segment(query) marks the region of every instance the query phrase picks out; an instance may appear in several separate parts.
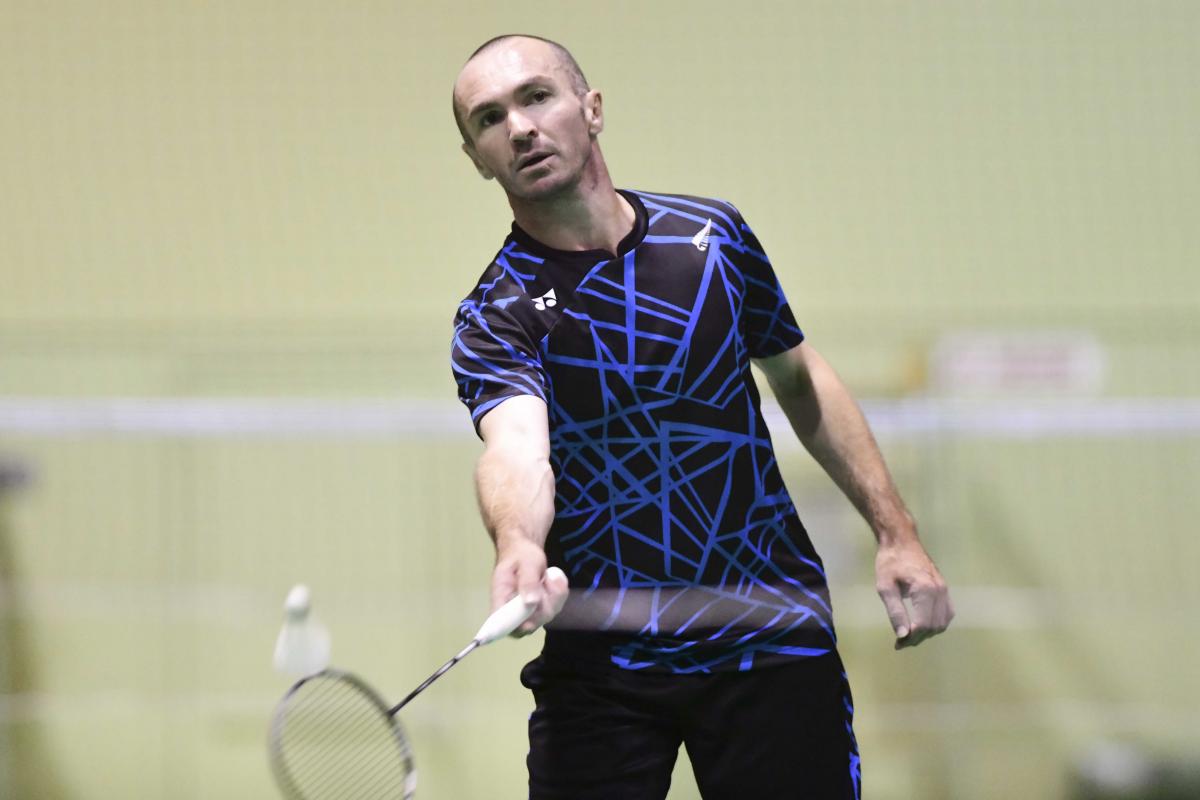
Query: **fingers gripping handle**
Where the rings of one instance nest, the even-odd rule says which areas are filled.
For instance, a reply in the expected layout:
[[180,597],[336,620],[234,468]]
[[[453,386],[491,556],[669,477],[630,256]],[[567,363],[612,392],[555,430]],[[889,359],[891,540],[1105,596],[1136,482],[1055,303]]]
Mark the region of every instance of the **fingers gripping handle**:
[[479,630],[475,637],[475,641],[480,645],[485,645],[510,634],[532,614],[537,605],[526,605],[519,594],[490,615]]
[[[510,634],[519,626],[529,618],[537,608],[537,604],[526,605],[519,594],[490,615],[476,634],[475,639],[480,645],[485,645]],[[565,576],[558,567],[549,567],[546,572],[546,579],[554,578],[560,575]]]

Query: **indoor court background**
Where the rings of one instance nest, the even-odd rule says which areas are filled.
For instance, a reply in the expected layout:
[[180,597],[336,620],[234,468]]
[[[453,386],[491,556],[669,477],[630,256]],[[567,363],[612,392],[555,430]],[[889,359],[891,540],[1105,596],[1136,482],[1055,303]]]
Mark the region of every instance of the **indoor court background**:
[[[1116,797],[1077,789],[1082,780],[1134,784],[1156,764],[1179,776],[1200,762],[1200,658],[1195,641],[1200,559],[1200,148],[1200,5],[1190,2],[1069,1],[503,4],[380,2],[0,2],[0,785],[0,798],[273,798],[265,751],[267,716],[289,682],[269,669],[285,591],[304,580],[333,635],[335,660],[398,698],[456,651],[484,618],[491,550],[474,508],[470,470],[479,448],[447,367],[452,315],[509,229],[501,190],[480,180],[458,148],[449,90],[466,55],[492,34],[531,31],[565,43],[606,98],[605,154],[618,186],[723,197],[738,202],[771,256],[803,328],[863,401],[927,544],[948,579],[959,614],[949,634],[898,654],[873,590],[871,534],[781,426],[775,430],[791,490],[828,565],[841,644],[855,692],[866,796],[873,800]],[[501,643],[472,657],[405,710],[426,800],[524,797],[527,697],[516,672],[538,649],[538,638]],[[677,771],[671,800],[698,798],[687,768]]]

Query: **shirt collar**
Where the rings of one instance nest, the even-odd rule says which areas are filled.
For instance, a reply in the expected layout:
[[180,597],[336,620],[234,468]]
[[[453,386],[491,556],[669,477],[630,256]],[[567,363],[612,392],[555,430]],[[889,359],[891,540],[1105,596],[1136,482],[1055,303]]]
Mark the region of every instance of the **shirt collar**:
[[617,192],[629,202],[635,213],[633,228],[619,241],[616,255],[604,249],[596,249],[576,251],[561,250],[546,245],[535,239],[526,232],[514,221],[512,225],[512,238],[526,250],[531,253],[551,260],[594,263],[621,257],[638,246],[645,237],[648,227],[648,214],[642,202],[636,193],[618,188]]

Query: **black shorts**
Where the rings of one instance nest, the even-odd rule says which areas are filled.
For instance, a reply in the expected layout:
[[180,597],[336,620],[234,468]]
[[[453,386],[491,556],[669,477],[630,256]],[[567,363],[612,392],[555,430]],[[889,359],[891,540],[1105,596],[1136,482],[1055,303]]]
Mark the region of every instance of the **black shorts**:
[[859,756],[852,728],[852,698],[840,658],[834,653],[750,671],[686,675],[635,672],[614,667],[587,671],[543,655],[523,667],[521,682],[533,692],[536,706],[529,720],[530,750],[528,760],[531,800],[657,800],[665,799],[680,744],[685,746],[704,800],[857,800],[860,796]]

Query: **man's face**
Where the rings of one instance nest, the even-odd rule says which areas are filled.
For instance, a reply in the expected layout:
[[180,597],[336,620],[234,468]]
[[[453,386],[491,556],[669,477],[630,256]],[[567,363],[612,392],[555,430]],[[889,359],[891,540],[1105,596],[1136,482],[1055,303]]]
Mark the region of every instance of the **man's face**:
[[483,177],[496,179],[511,197],[533,200],[549,198],[575,186],[592,152],[592,140],[603,128],[599,92],[591,91],[581,99],[573,90],[568,69],[549,45],[537,40],[519,38],[502,42],[477,56],[464,67],[455,85],[454,97],[469,139],[462,147]]

